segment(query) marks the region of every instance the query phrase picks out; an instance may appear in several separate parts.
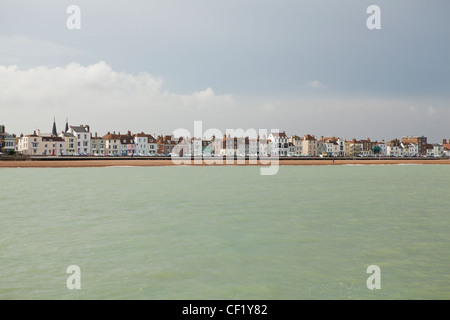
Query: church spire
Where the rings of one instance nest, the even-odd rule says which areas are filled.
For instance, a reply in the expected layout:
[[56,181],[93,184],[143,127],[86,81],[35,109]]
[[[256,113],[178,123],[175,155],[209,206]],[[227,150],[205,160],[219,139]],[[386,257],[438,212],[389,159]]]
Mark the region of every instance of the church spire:
[[66,117],[65,134],[66,133],[69,131],[68,118]]
[[54,119],[52,133],[53,136],[57,136],[57,132],[56,125],[55,116]]

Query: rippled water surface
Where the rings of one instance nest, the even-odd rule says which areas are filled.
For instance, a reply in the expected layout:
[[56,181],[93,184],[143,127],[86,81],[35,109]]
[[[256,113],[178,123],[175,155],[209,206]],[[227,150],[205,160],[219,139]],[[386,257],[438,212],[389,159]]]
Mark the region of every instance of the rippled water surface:
[[[282,166],[276,176],[260,176],[258,167],[173,167],[22,169],[0,169],[0,299],[450,299],[450,165],[367,165],[362,166]],[[381,268],[381,289],[371,291],[366,287],[367,267],[374,264]],[[81,270],[81,290],[69,290],[66,285],[68,265],[78,265]]]

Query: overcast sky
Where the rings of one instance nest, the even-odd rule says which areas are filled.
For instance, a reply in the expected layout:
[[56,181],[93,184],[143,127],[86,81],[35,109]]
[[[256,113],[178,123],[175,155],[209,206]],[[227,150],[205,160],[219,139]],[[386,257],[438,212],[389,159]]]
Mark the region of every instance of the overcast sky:
[[[203,120],[203,128],[279,129],[297,135],[311,134],[349,138],[391,139],[405,135],[427,135],[434,143],[450,136],[450,1],[380,0],[372,1],[354,0],[125,0],[108,1],[104,0],[0,0],[0,123],[5,124],[8,132],[27,134],[38,128],[43,132],[50,132],[54,115],[60,132],[67,116],[72,125],[87,124],[101,136],[108,131],[126,131],[170,134],[176,128],[185,128],[193,132],[193,120]],[[367,7],[376,3],[381,9],[381,30],[370,30],[366,27]],[[67,7],[74,4],[81,8],[81,30],[70,30],[66,27]]]

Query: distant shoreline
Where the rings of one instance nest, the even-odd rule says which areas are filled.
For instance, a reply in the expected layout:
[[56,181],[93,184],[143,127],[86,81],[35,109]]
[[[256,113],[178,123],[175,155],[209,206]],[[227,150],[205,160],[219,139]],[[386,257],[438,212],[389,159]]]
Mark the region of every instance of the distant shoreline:
[[[137,167],[160,166],[177,166],[169,159],[139,159],[135,158],[121,159],[70,159],[72,160],[55,158],[51,160],[6,160],[4,159],[0,161],[0,168],[59,168],[82,167],[109,167],[116,166]],[[414,158],[416,159],[367,159],[335,159],[333,164],[333,159],[324,159],[280,159],[278,164],[283,166],[288,165],[376,165],[399,164],[439,164],[450,165],[450,159]],[[234,160],[232,164],[227,164],[225,158],[222,164],[208,164],[203,161],[202,164],[197,164],[191,159],[191,164],[185,163],[180,165],[187,166],[229,166],[236,165],[240,166],[245,165],[256,166],[276,164],[275,159],[268,158],[264,164],[259,161],[255,164],[250,164],[247,159],[244,164],[238,162],[238,160]],[[271,164],[270,160],[274,161]]]

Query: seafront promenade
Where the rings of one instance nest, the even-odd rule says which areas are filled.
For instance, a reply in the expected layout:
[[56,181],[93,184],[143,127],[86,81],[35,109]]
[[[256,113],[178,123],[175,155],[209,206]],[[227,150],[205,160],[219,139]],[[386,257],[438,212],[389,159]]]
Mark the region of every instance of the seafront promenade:
[[[225,165],[276,165],[278,161],[278,165],[377,165],[400,164],[450,164],[450,159],[446,158],[433,158],[429,157],[417,158],[390,158],[386,157],[380,158],[371,157],[363,158],[362,157],[356,158],[343,157],[335,158],[291,157],[280,157],[278,160],[274,157],[262,158],[257,161],[253,160],[238,158],[230,159],[214,157],[209,158],[205,157],[201,163],[185,157],[186,158],[177,158],[185,161],[182,165],[191,165],[195,166],[202,165],[210,166]],[[169,166],[178,165],[169,157],[38,157],[25,158],[21,157],[0,157],[0,168],[13,168],[18,167],[22,168],[31,167],[99,167],[122,166]]]

